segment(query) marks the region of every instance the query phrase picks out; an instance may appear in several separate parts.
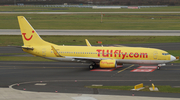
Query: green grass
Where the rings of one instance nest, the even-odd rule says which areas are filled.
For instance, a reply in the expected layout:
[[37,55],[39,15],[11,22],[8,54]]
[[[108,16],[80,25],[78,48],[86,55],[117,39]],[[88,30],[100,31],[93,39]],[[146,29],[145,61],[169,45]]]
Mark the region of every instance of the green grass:
[[0,11],[1,11],[5,12],[3,11],[16,12],[153,12],[151,11],[160,12],[166,12],[179,11],[180,7],[180,6],[176,6],[162,7],[149,8],[133,9],[100,9],[84,8],[80,8],[74,7],[76,8],[70,7],[72,8],[68,7],[57,7],[59,8],[53,7],[40,7],[24,6],[0,6]]
[[[87,88],[91,88],[104,89],[119,90],[130,90],[134,88],[134,86],[86,86]],[[180,88],[173,88],[170,86],[155,86],[160,90],[158,92],[175,93],[180,93]],[[146,86],[145,89],[139,91],[150,91],[149,88],[149,86]]]
[[180,56],[180,50],[167,50],[168,53],[175,56]]
[[[151,43],[171,43],[180,42],[180,36],[48,36],[42,35],[44,36],[41,36],[44,40],[55,44],[62,45],[86,45],[85,40],[86,39],[88,39],[91,44],[94,45],[100,45],[95,42],[99,41],[102,41],[102,44],[106,45],[107,44],[128,44]],[[23,45],[22,38],[20,35],[1,35],[0,38],[0,46],[9,46],[7,45],[16,46],[21,46]]]
[[84,30],[88,29],[91,30],[180,30],[180,26],[179,28],[180,22],[180,14],[107,14],[103,17],[103,21],[101,24],[100,19],[100,14],[71,14],[65,15],[67,14],[61,15],[51,15],[31,14],[1,14],[0,17],[0,29],[19,29],[18,21],[17,20],[17,16],[22,15],[26,17],[26,18],[31,24],[35,29],[68,29],[73,30],[71,29],[79,30],[77,29]]
[[159,92],[163,92],[172,93],[180,93],[180,88],[173,88],[170,86],[156,86],[159,88]]
[[41,37],[47,41],[57,44],[74,45],[86,45],[84,39],[88,39],[91,44],[93,45],[97,45],[96,41],[102,41],[102,44],[129,44],[146,43],[169,43],[180,42],[180,37],[174,36],[170,37],[172,36],[154,36],[156,37],[152,36],[153,37],[145,36],[53,36],[51,37],[47,36],[43,37],[45,36]]
[[[179,56],[180,58],[180,50],[168,50],[167,52],[172,55],[176,57],[177,56]],[[173,63],[180,63],[180,60],[176,60],[178,61],[170,62]]]

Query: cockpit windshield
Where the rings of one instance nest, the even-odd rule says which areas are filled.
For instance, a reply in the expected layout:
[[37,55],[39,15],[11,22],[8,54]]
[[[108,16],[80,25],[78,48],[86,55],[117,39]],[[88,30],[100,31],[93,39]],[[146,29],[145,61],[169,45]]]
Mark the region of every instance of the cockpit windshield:
[[169,53],[162,53],[162,55],[169,55]]

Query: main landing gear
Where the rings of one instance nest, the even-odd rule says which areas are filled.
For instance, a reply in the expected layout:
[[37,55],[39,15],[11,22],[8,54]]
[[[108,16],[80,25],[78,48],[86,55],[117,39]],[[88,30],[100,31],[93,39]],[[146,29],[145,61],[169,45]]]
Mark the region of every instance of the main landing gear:
[[95,68],[96,68],[97,64],[96,66],[96,63],[91,63],[93,64],[89,65],[89,69],[91,70]]
[[160,70],[161,66],[159,66],[158,65],[157,70]]

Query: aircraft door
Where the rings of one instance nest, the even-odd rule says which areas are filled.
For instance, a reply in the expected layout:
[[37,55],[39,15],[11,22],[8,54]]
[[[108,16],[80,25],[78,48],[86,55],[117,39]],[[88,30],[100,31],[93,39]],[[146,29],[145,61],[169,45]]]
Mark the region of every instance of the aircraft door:
[[42,56],[45,57],[46,55],[46,49],[44,47],[42,50]]
[[155,51],[153,53],[153,58],[156,59],[158,58],[158,53],[159,52]]

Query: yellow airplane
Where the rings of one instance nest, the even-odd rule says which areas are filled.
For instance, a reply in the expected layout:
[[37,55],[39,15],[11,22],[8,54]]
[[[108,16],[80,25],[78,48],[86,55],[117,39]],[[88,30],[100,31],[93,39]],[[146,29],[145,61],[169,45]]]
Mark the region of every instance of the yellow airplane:
[[22,46],[23,51],[24,51],[33,55],[43,57],[49,59],[61,61],[79,62],[90,63],[92,64],[88,67],[91,69],[95,68],[97,66],[101,68],[116,68],[118,64],[119,65],[126,64],[126,63],[131,64],[156,64],[158,65],[158,69],[160,69],[160,66],[164,66],[165,64],[179,59],[178,57],[175,57],[162,50],[153,48],[133,47],[111,47],[95,46],[91,46],[91,45],[87,39],[85,39],[87,46],[70,46],[58,45],[44,41],[37,33],[34,29],[29,23],[24,16],[18,16],[18,20],[21,32],[24,45],[25,46]]

